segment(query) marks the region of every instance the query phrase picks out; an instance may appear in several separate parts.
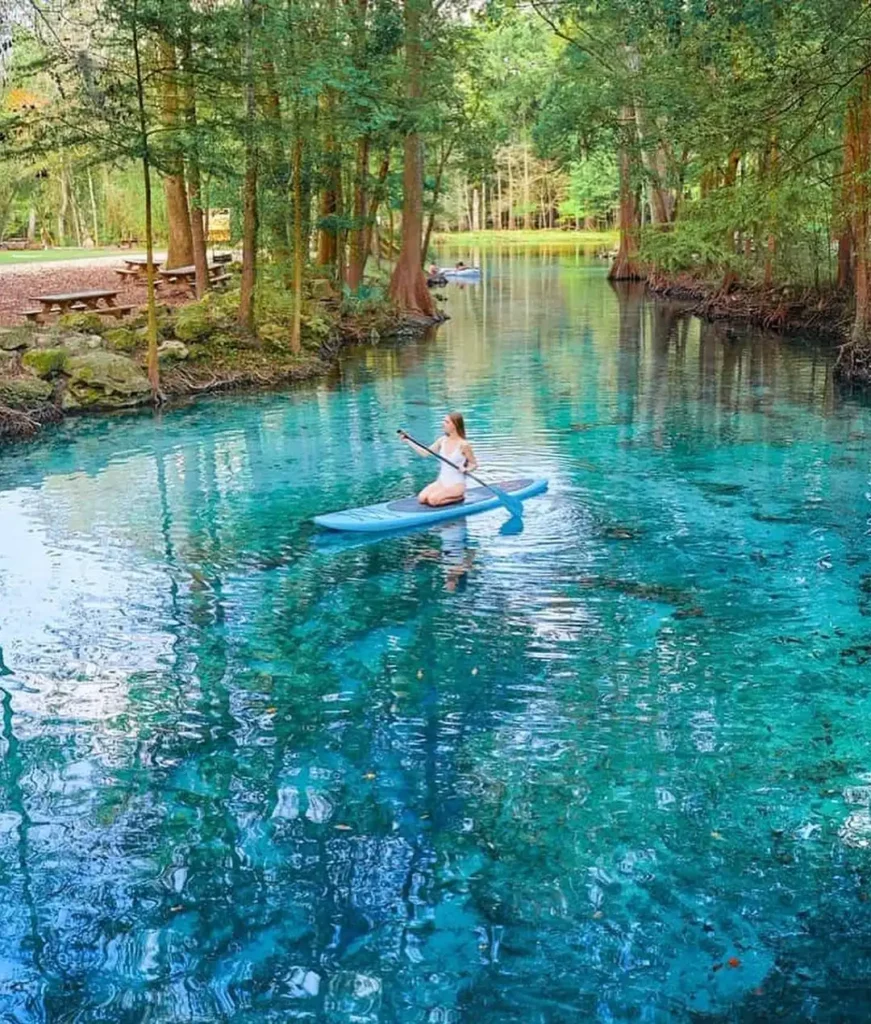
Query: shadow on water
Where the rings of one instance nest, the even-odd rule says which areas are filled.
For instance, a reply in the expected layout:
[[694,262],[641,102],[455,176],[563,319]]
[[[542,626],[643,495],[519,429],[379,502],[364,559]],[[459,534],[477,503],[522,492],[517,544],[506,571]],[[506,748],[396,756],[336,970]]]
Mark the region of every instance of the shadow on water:
[[[868,407],[832,389],[828,352],[692,319],[679,305],[652,303],[639,288],[608,286],[602,267],[578,252],[495,250],[480,250],[481,285],[446,291],[451,320],[430,338],[350,352],[334,379],[280,393],[208,401],[161,416],[76,422],[0,459],[0,640],[5,655],[0,736],[0,873],[5,901],[0,941],[0,1007],[15,1021],[204,1020],[509,1021],[863,1019],[866,970],[861,951],[871,940],[867,739],[869,619]],[[396,424],[430,438],[447,407],[464,410],[484,473],[549,477],[551,492],[528,502],[520,525],[498,510],[407,534],[346,539],[314,533],[313,514],[415,492],[433,470],[395,443]]]

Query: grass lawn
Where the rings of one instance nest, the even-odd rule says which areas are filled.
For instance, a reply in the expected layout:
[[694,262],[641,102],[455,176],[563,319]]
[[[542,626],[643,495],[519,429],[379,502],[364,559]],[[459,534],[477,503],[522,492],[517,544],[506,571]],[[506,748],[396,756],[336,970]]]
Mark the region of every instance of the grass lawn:
[[538,245],[574,247],[580,245],[613,248],[618,244],[618,231],[576,231],[546,230],[487,231],[454,233],[436,233],[432,241],[441,246],[463,246],[497,244],[501,246],[534,246]]
[[138,250],[120,249],[102,249],[98,248],[90,249],[67,247],[69,248],[59,248],[32,250],[0,250],[0,265],[17,264],[30,264],[44,262],[88,259],[111,256],[127,256],[139,254]]

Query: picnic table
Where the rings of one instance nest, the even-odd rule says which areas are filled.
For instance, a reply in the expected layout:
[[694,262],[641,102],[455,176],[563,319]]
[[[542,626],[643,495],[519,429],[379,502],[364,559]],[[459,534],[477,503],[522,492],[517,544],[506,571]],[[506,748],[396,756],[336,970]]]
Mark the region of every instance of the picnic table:
[[[117,290],[91,290],[79,292],[63,293],[32,296],[32,300],[41,304],[40,308],[19,311],[29,322],[39,322],[39,316],[55,313],[59,315],[72,311],[92,310],[104,314],[120,317],[128,313],[134,308],[132,305],[120,306],[116,304]],[[101,300],[105,300],[106,306],[100,306]]]
[[[128,279],[139,279],[147,276],[147,264],[148,262],[146,257],[124,257],[125,268],[116,268],[115,272],[121,281]],[[161,264],[161,260],[152,260],[152,264],[156,272]]]
[[66,313],[73,305],[80,305],[87,309],[97,309],[101,300],[105,300],[107,306],[111,307],[115,306],[115,300],[117,296],[117,290],[92,290],[74,293],[67,293],[33,296],[32,298],[42,304],[43,312],[49,312],[58,306],[61,313]]
[[[147,268],[147,257],[125,257],[124,262],[128,268],[137,271],[145,271]],[[162,261],[154,259],[151,262],[156,269],[160,267]]]
[[[178,281],[184,283],[193,288],[196,281],[196,268],[192,265],[160,269],[158,273],[162,279],[172,282]],[[221,284],[230,279],[230,275],[226,271],[225,265],[217,262],[210,262],[207,267],[211,284]]]

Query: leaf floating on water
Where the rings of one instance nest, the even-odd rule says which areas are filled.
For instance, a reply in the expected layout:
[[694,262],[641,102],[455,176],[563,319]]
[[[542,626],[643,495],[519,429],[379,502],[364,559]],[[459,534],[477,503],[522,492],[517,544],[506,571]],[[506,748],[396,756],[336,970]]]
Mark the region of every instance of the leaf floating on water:
[[740,960],[736,957],[730,957],[727,962],[729,968],[737,968],[741,966]]
[[423,674],[424,674],[422,669],[419,669],[417,673],[417,677],[419,680],[423,678]]
[[266,713],[271,715],[276,713],[278,708],[274,707],[269,707],[266,709]]
[[364,774],[364,779],[370,781],[375,779],[376,777],[376,773],[372,772],[368,772]]
[[725,841],[724,836],[717,831],[712,831],[710,834],[712,839],[720,841]]
[[347,831],[353,830],[351,826],[344,824],[336,824],[334,827],[336,830]]
[[473,667],[471,673],[475,677],[478,673],[478,669],[477,667]]

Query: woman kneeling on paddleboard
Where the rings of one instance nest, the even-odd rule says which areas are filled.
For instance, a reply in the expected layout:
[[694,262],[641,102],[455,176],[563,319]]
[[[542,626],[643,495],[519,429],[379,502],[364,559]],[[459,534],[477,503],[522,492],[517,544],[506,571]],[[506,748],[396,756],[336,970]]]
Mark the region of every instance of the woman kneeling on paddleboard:
[[[472,448],[466,439],[463,415],[457,411],[445,415],[443,422],[444,434],[434,441],[431,449],[453,464],[449,466],[442,462],[438,478],[422,490],[418,496],[420,503],[434,507],[452,504],[464,500],[466,488],[465,471],[475,471],[478,464]],[[419,454],[426,456],[429,452],[415,444],[403,432],[402,439]]]

